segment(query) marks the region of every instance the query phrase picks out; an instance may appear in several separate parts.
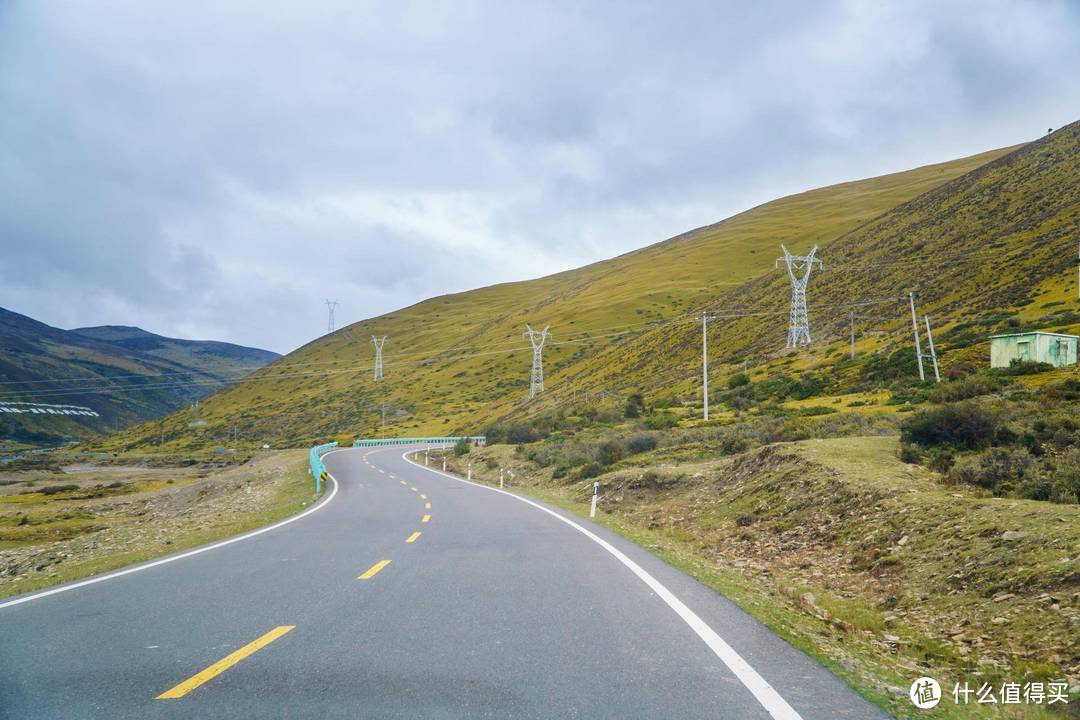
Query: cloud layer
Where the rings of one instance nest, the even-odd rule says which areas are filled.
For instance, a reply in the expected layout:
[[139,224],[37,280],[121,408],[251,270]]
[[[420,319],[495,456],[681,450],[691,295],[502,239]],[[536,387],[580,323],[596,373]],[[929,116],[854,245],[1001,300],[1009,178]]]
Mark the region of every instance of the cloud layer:
[[1080,9],[1071,2],[805,2],[369,3],[350,1],[293,4],[76,0],[45,3],[31,1],[0,4],[0,305],[62,327],[107,323],[136,324],[161,334],[233,341],[287,352],[325,330],[325,297],[338,299],[338,324],[376,315],[433,295],[554,272],[640,247],[787,193],[943,160],[1023,141],[1074,119],[1080,100]]

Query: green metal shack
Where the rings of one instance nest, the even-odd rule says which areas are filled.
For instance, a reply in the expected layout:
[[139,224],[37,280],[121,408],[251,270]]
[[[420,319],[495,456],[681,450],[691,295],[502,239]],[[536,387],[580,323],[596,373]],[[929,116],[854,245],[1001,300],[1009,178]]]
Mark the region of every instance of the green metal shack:
[[1038,331],[990,336],[991,368],[1008,367],[1014,362],[1036,362],[1047,363],[1059,367],[1077,363],[1078,336]]

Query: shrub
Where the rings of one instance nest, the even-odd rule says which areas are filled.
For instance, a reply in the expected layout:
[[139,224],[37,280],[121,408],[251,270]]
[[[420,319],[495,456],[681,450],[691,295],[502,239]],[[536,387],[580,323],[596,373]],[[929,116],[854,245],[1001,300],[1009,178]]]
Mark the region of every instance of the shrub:
[[933,470],[944,475],[952,468],[955,463],[956,458],[952,451],[944,448],[940,448],[931,454],[928,466]]
[[918,446],[906,443],[901,443],[899,451],[899,459],[903,462],[909,464],[917,464],[921,462],[922,457],[921,452]]
[[1019,485],[1034,477],[1035,461],[1025,448],[993,448],[979,456],[965,458],[954,466],[947,476],[950,482],[974,485],[992,491],[996,497],[1008,494]]
[[927,446],[947,445],[955,448],[980,449],[989,445],[1000,425],[1000,420],[996,413],[974,402],[966,401],[918,411],[914,416],[904,419],[901,425],[901,440],[905,443],[916,443]]
[[62,485],[58,485],[46,486],[36,491],[44,495],[51,495],[79,490],[79,486],[76,484],[64,484]]
[[623,442],[616,440],[606,440],[599,445],[598,450],[598,461],[603,465],[611,465],[622,459],[626,454],[627,449]]
[[579,479],[589,479],[597,477],[602,474],[603,469],[596,461],[582,466],[578,472]]
[[727,385],[729,389],[735,389],[749,384],[750,380],[748,376],[744,373],[737,373],[729,377],[727,381]]
[[955,402],[994,393],[1000,388],[1001,382],[996,378],[984,375],[975,375],[937,385],[930,393],[930,399],[934,402],[938,403]]
[[661,413],[648,417],[645,421],[645,426],[650,429],[655,430],[672,428],[678,425],[678,418],[674,415],[670,413]]
[[888,358],[877,355],[870,356],[862,368],[861,373],[863,379],[876,383],[884,383],[903,378],[908,379],[917,377],[918,372],[916,355],[913,348],[902,348],[892,353]]
[[824,378],[814,373],[805,373],[795,382],[791,386],[789,393],[791,397],[797,400],[803,400],[811,397],[819,393],[826,385]]
[[1055,368],[1051,363],[1013,360],[1009,367],[1005,368],[996,368],[990,371],[997,375],[1012,376],[1034,374],[1052,370]]
[[658,444],[657,439],[652,435],[645,433],[640,433],[629,438],[627,442],[627,448],[630,454],[636,454],[649,452],[656,448]]
[[505,437],[508,444],[522,444],[534,442],[540,439],[538,434],[535,429],[531,426],[523,424],[515,424],[507,427]]
[[625,405],[624,414],[626,418],[638,418],[644,413],[645,407],[644,396],[640,393],[634,393],[629,396]]
[[1071,448],[1063,455],[1055,460],[1050,476],[1052,480],[1051,499],[1057,502],[1067,502],[1071,503],[1080,502],[1080,448]]
[[1049,478],[1041,476],[1027,478],[1019,484],[1016,491],[1018,496],[1026,499],[1041,500],[1045,501],[1050,500],[1054,489],[1054,482]]
[[464,438],[460,438],[455,444],[453,450],[455,456],[461,457],[469,453],[471,449],[469,441]]
[[837,408],[828,406],[806,406],[808,407],[797,408],[796,412],[799,416],[810,417],[834,414],[840,411]]

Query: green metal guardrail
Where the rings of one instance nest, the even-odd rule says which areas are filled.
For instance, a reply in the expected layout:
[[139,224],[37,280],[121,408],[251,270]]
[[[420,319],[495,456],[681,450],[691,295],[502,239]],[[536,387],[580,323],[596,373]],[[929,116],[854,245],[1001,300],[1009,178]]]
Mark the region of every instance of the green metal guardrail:
[[312,447],[309,454],[309,463],[310,471],[315,480],[315,484],[316,494],[321,493],[322,484],[326,478],[326,470],[321,457],[328,452],[338,447],[337,441]]
[[486,445],[486,436],[451,436],[446,437],[406,438],[386,438],[358,439],[353,443],[353,448],[365,447],[394,446],[416,444],[452,444],[464,439],[474,445]]

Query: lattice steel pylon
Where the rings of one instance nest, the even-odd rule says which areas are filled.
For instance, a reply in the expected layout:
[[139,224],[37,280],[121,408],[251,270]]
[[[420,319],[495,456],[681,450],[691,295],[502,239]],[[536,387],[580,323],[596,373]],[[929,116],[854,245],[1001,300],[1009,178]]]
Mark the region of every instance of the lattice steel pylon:
[[387,335],[380,338],[373,336],[371,342],[373,343],[376,349],[376,354],[374,370],[374,380],[377,381],[383,379],[383,358],[382,353],[383,347],[387,339]]
[[335,328],[335,309],[339,302],[335,300],[332,301],[328,299],[325,302],[328,308],[328,333],[332,333]]
[[778,267],[779,261],[784,260],[792,285],[792,294],[787,348],[796,348],[803,345],[809,346],[811,342],[806,297],[806,290],[815,262],[822,266],[821,261],[815,258],[817,246],[812,249],[808,255],[802,256],[792,255],[782,243],[781,247],[784,253],[784,257],[777,260],[774,266]]
[[544,391],[544,382],[542,360],[542,348],[549,334],[548,329],[550,326],[545,327],[543,331],[535,331],[526,323],[527,330],[523,335],[529,339],[533,349],[533,360],[529,396],[530,400],[535,399],[538,393]]

